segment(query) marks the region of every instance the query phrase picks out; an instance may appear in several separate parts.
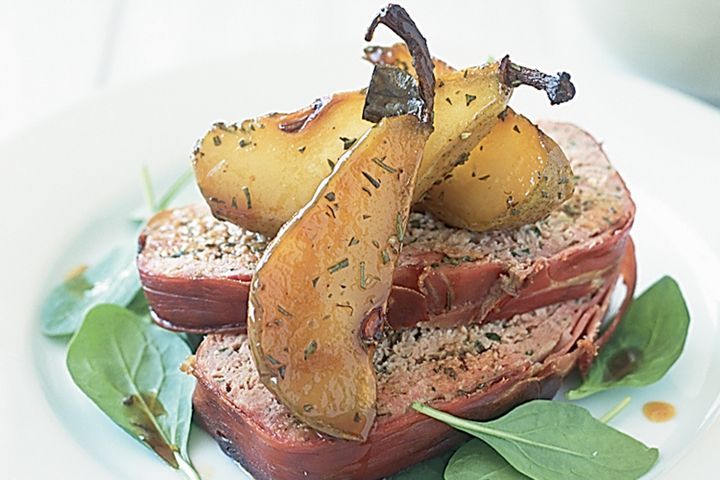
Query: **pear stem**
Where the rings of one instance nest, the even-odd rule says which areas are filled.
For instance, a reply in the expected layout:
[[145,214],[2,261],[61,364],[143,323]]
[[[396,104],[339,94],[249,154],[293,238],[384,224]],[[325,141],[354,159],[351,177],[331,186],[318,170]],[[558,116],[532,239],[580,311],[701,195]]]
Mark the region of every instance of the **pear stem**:
[[501,82],[510,88],[515,88],[521,85],[527,85],[537,89],[545,91],[552,105],[564,103],[570,100],[575,96],[576,90],[569,73],[565,72],[560,72],[556,75],[549,75],[538,70],[518,65],[510,61],[507,55],[501,60],[500,67]]

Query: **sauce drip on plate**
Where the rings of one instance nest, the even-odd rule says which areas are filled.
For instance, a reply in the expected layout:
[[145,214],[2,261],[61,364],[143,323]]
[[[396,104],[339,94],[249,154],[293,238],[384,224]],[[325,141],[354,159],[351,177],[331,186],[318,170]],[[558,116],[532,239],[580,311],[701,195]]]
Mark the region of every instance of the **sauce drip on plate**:
[[668,421],[675,417],[676,411],[675,407],[670,403],[659,401],[653,401],[643,404],[643,413],[647,419],[652,422],[659,423]]

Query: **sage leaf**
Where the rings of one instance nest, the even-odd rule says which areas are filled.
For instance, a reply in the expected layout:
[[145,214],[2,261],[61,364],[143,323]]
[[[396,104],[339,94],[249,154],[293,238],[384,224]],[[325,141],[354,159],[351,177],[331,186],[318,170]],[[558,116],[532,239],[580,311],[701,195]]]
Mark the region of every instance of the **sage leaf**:
[[451,458],[444,473],[444,480],[528,480],[528,477],[517,471],[497,453],[485,443],[477,439],[473,439],[461,446]]
[[678,285],[671,277],[664,276],[636,299],[631,304],[614,334],[600,352],[583,383],[577,388],[567,393],[567,398],[573,400],[583,398],[607,389],[621,387],[639,387],[655,383],[665,375],[682,353],[686,340],[690,319],[685,301]]
[[135,264],[135,250],[113,249],[97,264],[70,278],[52,290],[42,306],[41,313],[42,332],[49,336],[70,336],[77,330],[86,314],[94,306],[101,303],[111,303],[125,306],[133,300],[140,288],[139,278]]
[[134,438],[153,451],[169,465],[184,472],[190,478],[199,478],[193,468],[187,453],[187,442],[191,424],[192,404],[191,399],[195,383],[194,378],[180,371],[180,366],[191,353],[189,346],[178,336],[154,325],[146,318],[141,317],[120,306],[104,304],[96,306],[89,311],[82,325],[70,343],[67,356],[67,367],[75,384],[111,419]]
[[392,476],[390,480],[443,480],[443,473],[450,457],[451,457],[454,452],[450,451],[412,466]]
[[412,405],[416,410],[484,441],[498,453],[516,470],[536,480],[553,480],[560,478],[571,480],[579,480],[591,478],[595,480],[626,480],[637,479],[651,469],[658,457],[658,450],[647,446],[627,435],[595,419],[583,408],[572,404],[541,400],[535,400],[518,407],[499,419],[486,422],[479,422],[462,419],[418,403]]

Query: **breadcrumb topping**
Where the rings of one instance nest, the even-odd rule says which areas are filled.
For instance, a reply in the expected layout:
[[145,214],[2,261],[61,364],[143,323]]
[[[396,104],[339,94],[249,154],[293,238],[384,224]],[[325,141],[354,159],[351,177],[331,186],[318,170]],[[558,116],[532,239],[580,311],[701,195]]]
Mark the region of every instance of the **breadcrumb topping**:
[[147,263],[154,262],[161,272],[170,276],[183,274],[189,270],[200,276],[211,276],[241,274],[251,274],[268,244],[268,240],[264,235],[241,228],[231,223],[217,220],[204,206],[190,206],[166,211],[155,217],[147,226],[145,244],[139,260]]

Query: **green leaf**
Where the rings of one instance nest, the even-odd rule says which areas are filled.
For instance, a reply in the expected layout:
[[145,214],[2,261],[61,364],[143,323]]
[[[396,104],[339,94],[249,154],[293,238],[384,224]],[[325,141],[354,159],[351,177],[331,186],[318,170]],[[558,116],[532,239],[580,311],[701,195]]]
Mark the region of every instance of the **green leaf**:
[[135,254],[133,250],[114,249],[96,265],[67,280],[52,291],[43,304],[41,312],[42,329],[45,334],[51,336],[65,336],[73,334],[81,324],[87,312],[94,306],[101,303],[112,303],[126,306],[136,295],[140,287],[139,279],[135,263]]
[[157,211],[156,202],[154,191],[148,167],[144,165],[141,171],[141,175],[143,182],[143,188],[147,205],[149,211],[153,212]]
[[392,476],[390,480],[442,480],[446,464],[454,452],[450,451],[422,462],[406,469]]
[[593,418],[588,411],[576,405],[544,400],[537,400],[519,406],[501,418],[487,422],[478,422],[461,419],[418,403],[412,404],[416,410],[484,441],[505,459],[516,470],[536,480],[572,479],[616,480],[637,479],[651,469],[658,457],[658,450],[647,446],[627,435]]
[[473,439],[461,446],[450,459],[444,474],[444,480],[526,480],[530,478],[517,471],[497,453],[485,443],[477,439]]
[[127,304],[126,308],[132,312],[140,316],[144,316],[148,315],[149,310],[148,309],[149,307],[144,292],[140,288],[136,293],[132,300]]
[[194,177],[194,171],[191,168],[182,174],[168,189],[160,198],[155,205],[156,211],[161,211],[167,209],[171,203]]
[[[96,305],[107,303],[130,307],[137,312],[143,305],[144,297],[140,298],[140,283],[136,266],[136,254],[135,239],[131,240],[132,248],[125,249],[115,249],[108,253],[99,263],[76,276],[72,277],[53,289],[43,304],[41,311],[41,323],[43,333],[49,336],[68,336],[73,334],[79,327],[88,311]],[[147,170],[143,169],[143,178],[148,202],[154,204],[157,210],[165,210],[193,176],[192,170],[187,171],[173,183],[156,204]]]
[[646,386],[660,380],[672,366],[682,353],[687,335],[690,319],[685,301],[677,283],[669,276],[660,279],[633,302],[612,337],[601,350],[582,385],[566,394],[568,399],[576,400],[610,388]]
[[[474,438],[459,448],[450,460],[445,471],[445,480],[526,480],[530,478],[518,472],[502,457],[485,443]],[[603,423],[607,423],[617,416],[631,401],[631,397],[626,397],[598,420]]]
[[67,367],[75,383],[105,414],[134,438],[153,451],[172,467],[181,469],[191,478],[198,478],[187,455],[187,443],[191,422],[192,404],[191,399],[195,383],[194,378],[180,371],[180,366],[191,353],[190,348],[180,337],[156,326],[126,309],[116,305],[98,305],[89,311],[81,327],[70,343],[67,356]]

